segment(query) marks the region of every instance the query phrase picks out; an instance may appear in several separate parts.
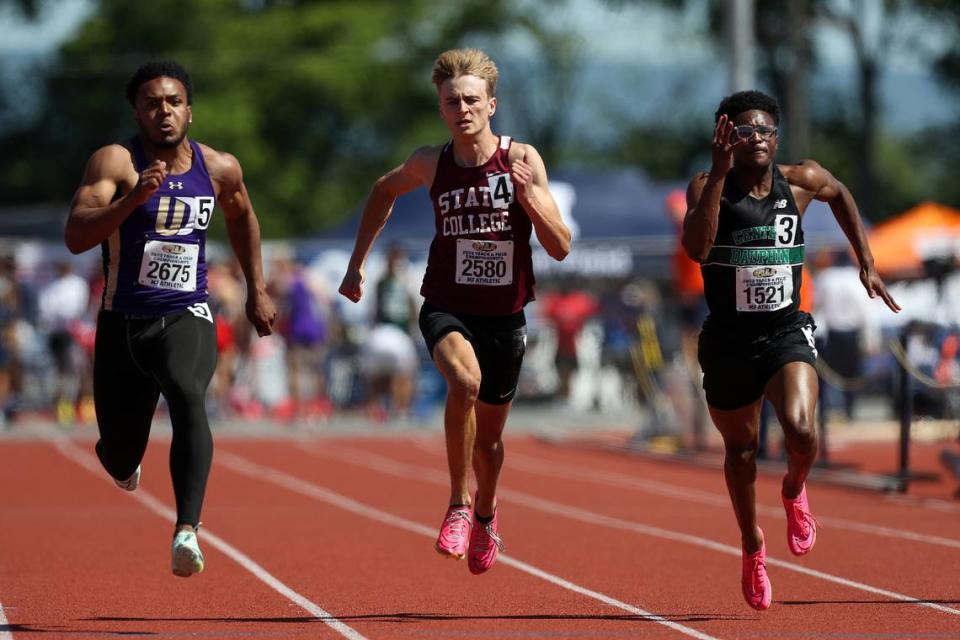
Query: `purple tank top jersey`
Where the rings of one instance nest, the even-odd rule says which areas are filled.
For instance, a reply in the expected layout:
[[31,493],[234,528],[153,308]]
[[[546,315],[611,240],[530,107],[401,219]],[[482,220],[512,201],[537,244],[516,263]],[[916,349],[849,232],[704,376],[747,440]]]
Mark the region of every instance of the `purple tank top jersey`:
[[435,215],[435,236],[431,244],[421,293],[428,302],[446,311],[475,315],[509,315],[522,310],[525,304],[534,299],[534,280],[530,242],[532,225],[523,207],[516,201],[510,171],[509,153],[511,138],[501,135],[498,149],[485,164],[475,167],[459,167],[454,160],[452,143],[448,143],[441,152],[430,193]]
[[[205,260],[206,233],[216,201],[214,189],[198,144],[191,140],[190,144],[193,154],[191,168],[185,173],[177,175],[169,174],[150,200],[133,211],[115,231],[101,244],[105,281],[102,303],[103,309],[143,316],[159,316],[207,301],[207,270]],[[133,138],[131,142],[138,174],[149,165],[139,139]]]

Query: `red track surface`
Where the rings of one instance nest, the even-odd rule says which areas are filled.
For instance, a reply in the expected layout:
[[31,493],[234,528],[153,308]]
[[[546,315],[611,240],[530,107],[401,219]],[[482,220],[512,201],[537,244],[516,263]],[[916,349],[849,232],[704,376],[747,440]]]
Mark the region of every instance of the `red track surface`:
[[0,640],[109,637],[296,638],[960,638],[960,510],[944,500],[939,505],[810,483],[811,507],[824,526],[813,554],[797,560],[786,549],[778,478],[760,475],[757,489],[774,590],[774,607],[762,614],[749,609],[740,598],[738,537],[720,471],[543,443],[526,436],[509,440],[500,501],[501,532],[508,552],[487,576],[470,576],[465,563],[443,560],[433,550],[435,531],[446,507],[447,486],[440,434],[386,438],[219,439],[200,536],[207,563],[206,573],[186,580],[171,576],[169,558],[171,493],[166,442],[157,438],[148,450],[141,489],[131,495],[118,490],[95,463],[91,440],[0,441],[0,613]]

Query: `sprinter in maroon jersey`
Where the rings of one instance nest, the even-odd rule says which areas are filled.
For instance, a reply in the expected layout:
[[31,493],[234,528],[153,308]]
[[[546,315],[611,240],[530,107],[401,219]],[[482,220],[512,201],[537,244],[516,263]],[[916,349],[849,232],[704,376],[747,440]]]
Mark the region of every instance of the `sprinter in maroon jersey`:
[[[402,164],[377,180],[366,204],[351,260],[339,291],[354,303],[361,298],[365,261],[398,196],[421,186],[428,188],[435,212],[435,234],[421,291],[425,299],[418,320],[429,351],[448,388],[444,418],[451,489],[449,504],[435,548],[442,556],[460,559],[467,555],[470,572],[478,575],[490,569],[503,546],[498,534],[496,489],[503,458],[502,432],[515,394],[526,341],[524,305],[534,299],[530,238],[532,229],[549,256],[561,261],[569,252],[571,236],[548,189],[544,162],[533,147],[493,133],[489,123],[497,108],[495,90],[498,72],[492,60],[480,50],[462,49],[445,51],[435,63],[431,79],[438,89],[440,113],[453,138],[443,145],[420,147]],[[468,474],[472,464],[479,487],[472,501],[468,488]]]

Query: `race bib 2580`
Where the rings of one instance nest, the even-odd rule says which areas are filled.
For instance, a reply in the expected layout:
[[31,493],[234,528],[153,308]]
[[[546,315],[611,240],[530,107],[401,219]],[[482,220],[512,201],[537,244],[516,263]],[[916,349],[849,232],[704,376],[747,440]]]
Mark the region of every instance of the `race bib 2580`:
[[459,284],[490,286],[510,285],[513,281],[513,261],[514,245],[513,241],[502,241],[457,239],[457,262],[455,282]]

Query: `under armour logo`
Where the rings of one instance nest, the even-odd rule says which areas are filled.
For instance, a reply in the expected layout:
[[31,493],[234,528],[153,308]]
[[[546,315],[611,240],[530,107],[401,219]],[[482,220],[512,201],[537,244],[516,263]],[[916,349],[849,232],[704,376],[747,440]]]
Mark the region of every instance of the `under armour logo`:
[[169,189],[176,189],[181,190],[183,189],[183,185],[182,181],[174,182],[170,181],[172,182],[167,183],[169,184]]

